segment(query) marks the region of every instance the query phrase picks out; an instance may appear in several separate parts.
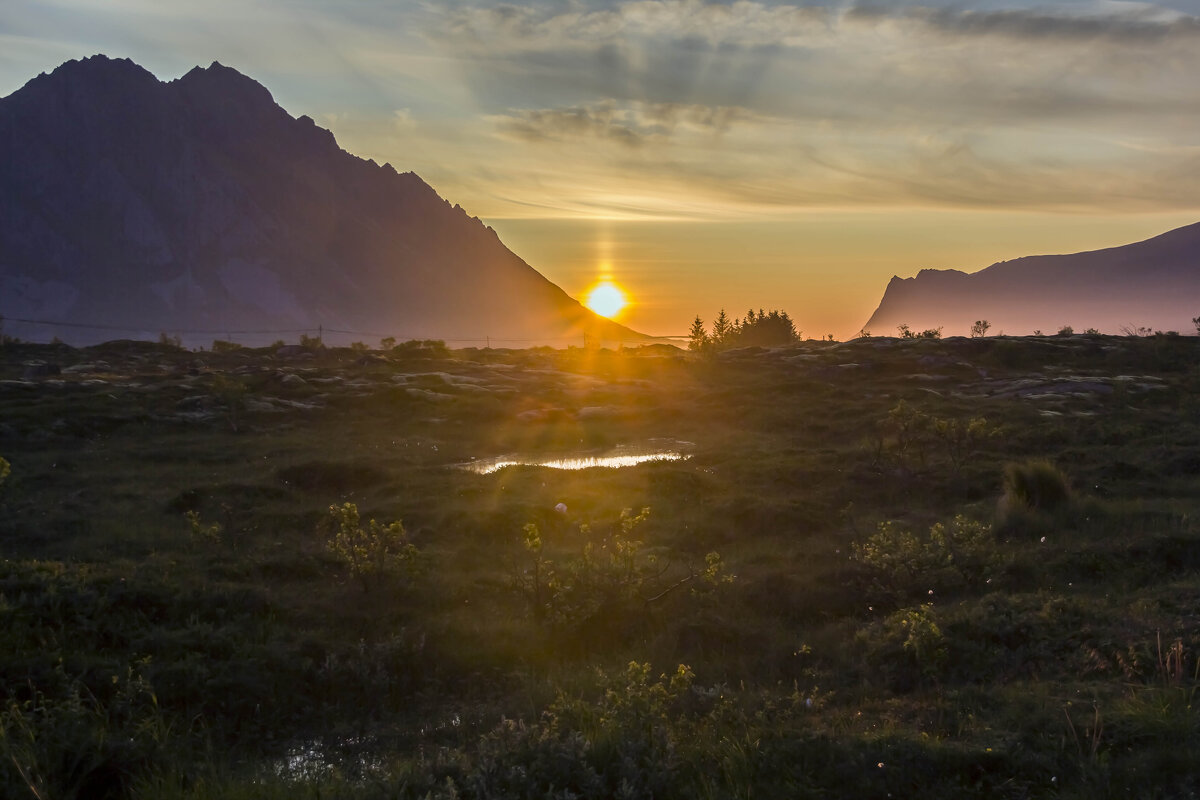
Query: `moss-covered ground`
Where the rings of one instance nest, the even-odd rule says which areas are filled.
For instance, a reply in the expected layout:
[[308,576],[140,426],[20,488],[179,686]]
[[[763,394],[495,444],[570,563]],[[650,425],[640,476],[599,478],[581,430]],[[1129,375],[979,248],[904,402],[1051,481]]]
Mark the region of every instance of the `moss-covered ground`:
[[[867,339],[695,356],[662,346],[621,350],[269,349],[190,352],[164,344],[117,342],[84,349],[8,342],[0,346],[0,454],[12,467],[0,487],[0,796],[45,798],[612,797],[1196,797],[1200,785],[1200,338],[1066,336],[930,340]],[[337,531],[330,509],[349,503],[382,526],[400,520],[416,559],[379,561],[365,574],[329,543]],[[464,467],[479,458],[603,454],[621,445],[661,447],[687,457],[618,469],[512,466],[484,475]]]

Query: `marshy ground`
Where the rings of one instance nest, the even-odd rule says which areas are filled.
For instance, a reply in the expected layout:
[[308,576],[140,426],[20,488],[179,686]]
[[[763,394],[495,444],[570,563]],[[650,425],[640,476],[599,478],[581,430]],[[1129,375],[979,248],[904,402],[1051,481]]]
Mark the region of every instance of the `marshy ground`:
[[[1200,525],[1200,338],[1067,336],[930,340],[867,339],[695,356],[662,346],[621,350],[457,350],[405,344],[388,352],[298,347],[191,352],[163,344],[116,342],[89,348],[11,343],[0,346],[0,454],[12,467],[0,490],[0,792],[6,796],[77,797],[1190,797],[1200,793]],[[336,548],[332,505],[384,524],[399,520],[416,557],[364,570]],[[618,469],[511,466],[484,475],[464,467],[476,460],[601,455],[621,447],[686,455]]]

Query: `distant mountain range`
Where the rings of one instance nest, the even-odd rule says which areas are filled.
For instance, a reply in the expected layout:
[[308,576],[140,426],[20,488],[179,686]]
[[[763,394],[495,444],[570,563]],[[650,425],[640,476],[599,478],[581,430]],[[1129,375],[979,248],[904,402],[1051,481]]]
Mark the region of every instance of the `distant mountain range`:
[[[632,341],[645,337],[588,311],[506,248],[491,228],[441,198],[420,177],[350,155],[308,117],[293,118],[255,81],[217,62],[165,83],[132,61],[93,56],[44,73],[0,101],[0,314],[6,317],[4,333],[36,340],[57,336],[77,343],[176,332],[201,345],[215,338],[256,339],[239,331],[341,330],[353,332],[325,337],[369,341],[371,337],[470,339],[499,346],[582,343],[584,338]],[[22,324],[14,318],[69,322],[72,328]],[[253,344],[299,336],[262,333]]]
[[976,319],[991,322],[991,334],[1025,335],[1038,330],[1048,334],[1070,325],[1077,333],[1092,328],[1111,335],[1141,328],[1194,334],[1193,318],[1200,315],[1200,222],[1134,244],[1077,254],[1031,256],[998,263],[971,274],[955,270],[922,270],[913,278],[892,277],[878,308],[863,327],[874,335],[896,335],[897,326],[905,324],[915,331],[943,327],[943,335],[966,335]]

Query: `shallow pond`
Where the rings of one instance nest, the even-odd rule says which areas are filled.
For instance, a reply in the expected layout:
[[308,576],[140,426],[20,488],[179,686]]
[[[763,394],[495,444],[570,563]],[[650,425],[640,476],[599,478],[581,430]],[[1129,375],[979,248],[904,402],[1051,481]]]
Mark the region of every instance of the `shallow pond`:
[[685,450],[692,447],[692,443],[674,440],[651,440],[643,445],[621,445],[605,451],[581,451],[559,455],[541,454],[529,456],[507,455],[491,458],[474,460],[461,466],[465,469],[480,474],[489,474],[509,466],[524,465],[539,466],[557,469],[576,470],[598,467],[611,468],[622,468],[653,461],[675,461],[691,458]]

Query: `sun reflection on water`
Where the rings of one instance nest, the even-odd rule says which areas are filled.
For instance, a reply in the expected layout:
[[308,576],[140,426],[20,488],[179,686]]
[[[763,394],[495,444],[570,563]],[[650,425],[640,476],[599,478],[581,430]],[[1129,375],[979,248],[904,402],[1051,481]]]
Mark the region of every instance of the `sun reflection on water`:
[[465,469],[480,474],[490,474],[509,466],[527,465],[567,470],[579,470],[597,467],[606,468],[622,468],[649,462],[686,460],[691,457],[678,449],[664,450],[646,450],[630,448],[617,448],[609,453],[600,455],[589,455],[579,454],[552,458],[544,456],[519,457],[509,455],[488,459],[481,459],[462,465]]

